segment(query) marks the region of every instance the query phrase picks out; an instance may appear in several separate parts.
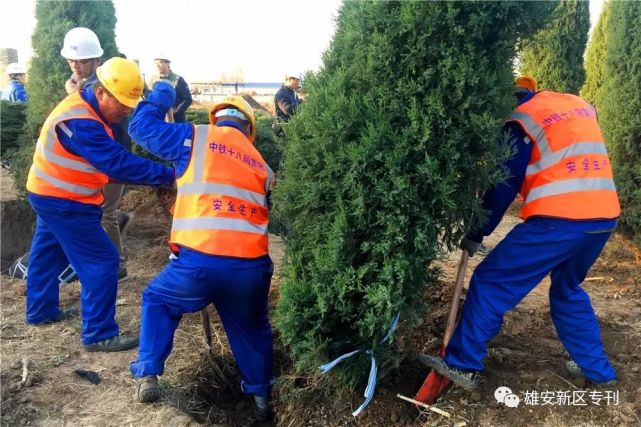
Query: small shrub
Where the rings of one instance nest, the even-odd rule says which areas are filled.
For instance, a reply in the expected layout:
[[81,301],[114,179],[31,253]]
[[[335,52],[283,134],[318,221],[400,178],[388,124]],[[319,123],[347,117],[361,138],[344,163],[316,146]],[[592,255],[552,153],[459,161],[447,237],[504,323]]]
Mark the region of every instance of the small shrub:
[[23,133],[23,129],[26,116],[26,103],[13,103],[6,101],[0,101],[0,123],[2,128],[0,134],[0,154],[4,159],[8,150],[16,150],[18,147],[18,142],[19,136]]

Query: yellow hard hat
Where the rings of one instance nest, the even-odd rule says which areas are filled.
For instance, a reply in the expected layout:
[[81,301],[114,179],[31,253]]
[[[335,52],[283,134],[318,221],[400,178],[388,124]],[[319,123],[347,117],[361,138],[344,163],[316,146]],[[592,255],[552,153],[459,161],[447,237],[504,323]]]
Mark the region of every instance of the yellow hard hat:
[[134,61],[118,57],[113,57],[97,68],[96,73],[98,79],[107,90],[122,104],[131,108],[135,108],[141,98],[143,90],[143,80],[138,66]]
[[210,124],[215,125],[217,120],[215,116],[217,112],[225,108],[231,107],[240,111],[249,119],[251,127],[250,134],[248,137],[251,143],[254,144],[256,133],[256,126],[254,113],[252,108],[247,101],[246,101],[240,96],[229,96],[212,106],[209,116]]
[[523,88],[533,92],[536,92],[538,88],[537,80],[530,76],[522,75],[524,76],[520,76],[515,80],[515,84],[517,88]]

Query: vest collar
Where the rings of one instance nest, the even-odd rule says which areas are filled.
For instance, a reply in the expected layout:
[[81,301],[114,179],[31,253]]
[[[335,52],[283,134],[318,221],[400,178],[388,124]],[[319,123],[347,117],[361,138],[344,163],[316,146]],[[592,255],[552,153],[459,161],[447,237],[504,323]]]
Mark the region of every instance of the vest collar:
[[86,87],[88,88],[80,90],[80,95],[83,100],[88,103],[94,112],[98,114],[102,121],[106,123],[109,123],[102,114],[100,110],[97,98],[91,87]]
[[245,137],[248,137],[242,127],[238,124],[230,120],[221,120],[223,121],[219,121],[216,123],[216,127],[231,127],[236,129],[242,133]]
[[519,106],[528,101],[532,99],[537,93],[538,92],[528,92],[527,94],[517,101],[517,105],[519,105]]

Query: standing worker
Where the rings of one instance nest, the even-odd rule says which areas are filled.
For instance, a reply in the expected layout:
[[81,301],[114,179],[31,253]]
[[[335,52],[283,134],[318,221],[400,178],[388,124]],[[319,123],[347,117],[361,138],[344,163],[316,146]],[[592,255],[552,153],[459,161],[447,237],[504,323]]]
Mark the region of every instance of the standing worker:
[[[82,89],[87,90],[97,81],[96,70],[100,66],[103,50],[97,36],[92,30],[82,27],[76,27],[67,32],[64,39],[64,44],[60,53],[66,59],[72,73],[65,85],[66,93],[71,94]],[[123,283],[128,277],[124,244],[125,232],[132,218],[131,214],[123,212],[118,215],[117,209],[120,205],[124,189],[124,184],[117,182],[109,182],[103,189],[104,196],[102,225],[118,250],[120,262],[118,273],[118,281]],[[128,151],[132,151],[132,142],[127,132],[128,122],[128,117],[124,117],[120,123],[111,123],[114,139]]]
[[302,103],[302,99],[298,96],[297,91],[300,87],[300,79],[298,75],[288,74],[285,79],[285,82],[277,92],[274,99],[276,115],[279,122],[287,122],[294,114],[296,110]]
[[484,236],[490,236],[519,190],[525,200],[519,215],[526,221],[516,226],[478,266],[473,274],[460,321],[446,349],[444,358],[423,355],[423,362],[462,387],[473,391],[477,386],[477,373],[483,370],[489,341],[500,331],[505,313],[514,308],[549,272],[552,278],[549,292],[551,316],[558,335],[572,359],[566,366],[571,376],[582,376],[594,384],[613,384],[616,380],[616,374],[603,349],[598,322],[588,295],[580,286],[615,228],[620,208],[609,160],[594,108],[578,96],[547,91],[537,92],[536,80],[525,75],[516,80],[518,106],[503,128],[510,134],[517,153],[505,165],[510,172],[509,180],[485,193],[482,207],[490,212],[488,220],[481,229],[466,236],[460,246],[472,256],[480,246]]
[[273,336],[268,317],[268,295],[273,268],[268,252],[268,214],[267,195],[273,184],[273,173],[254,146],[256,123],[251,106],[239,96],[229,96],[212,107],[209,125],[173,124],[163,122],[167,110],[174,104],[174,91],[171,84],[161,81],[155,84],[153,92],[138,107],[133,115],[129,130],[135,140],[153,154],[174,163],[177,175],[177,197],[174,209],[170,242],[180,253],[146,288],[142,297],[140,342],[138,359],[131,364],[131,372],[137,380],[135,398],[141,402],[152,402],[160,397],[157,376],[163,374],[165,361],[171,352],[175,330],[184,313],[200,311],[213,302],[219,314],[241,374],[243,391],[254,396],[256,420],[269,420],[273,415],[269,400],[273,371]]
[[297,91],[300,87],[300,79],[298,74],[286,74],[285,81],[275,95],[274,100],[276,116],[276,120],[272,124],[272,130],[278,138],[277,143],[277,151],[279,155],[277,169],[279,176],[282,176],[284,169],[284,147],[286,143],[285,135],[283,131],[282,124],[288,122],[302,103],[302,99],[298,96]]
[[153,88],[155,83],[160,80],[168,80],[173,86],[175,90],[175,99],[172,110],[173,114],[173,121],[176,123],[184,123],[186,111],[193,102],[189,88],[184,78],[174,73],[171,69],[171,62],[167,57],[167,55],[160,53],[154,58],[155,64],[158,70],[158,73],[152,76],[149,83],[149,87]]
[[2,100],[16,103],[23,103],[28,101],[27,93],[24,84],[25,74],[26,74],[24,66],[17,63],[10,63],[7,67],[6,72],[10,79],[9,83],[2,91],[1,98]]
[[96,69],[98,81],[90,88],[70,94],[54,108],[43,125],[36,147],[27,182],[28,198],[37,216],[35,232],[31,247],[27,286],[26,320],[30,324],[50,323],[64,320],[77,315],[77,310],[59,310],[59,273],[70,263],[81,281],[82,330],[82,344],[87,351],[120,351],[135,347],[138,339],[119,335],[119,329],[115,319],[115,307],[117,290],[118,252],[99,222],[102,214],[103,188],[111,179],[139,184],[172,186],[174,181],[174,170],[163,165],[135,156],[114,141],[110,123],[120,122],[136,105],[142,93],[143,83],[138,66],[132,61],[120,58],[112,58]]

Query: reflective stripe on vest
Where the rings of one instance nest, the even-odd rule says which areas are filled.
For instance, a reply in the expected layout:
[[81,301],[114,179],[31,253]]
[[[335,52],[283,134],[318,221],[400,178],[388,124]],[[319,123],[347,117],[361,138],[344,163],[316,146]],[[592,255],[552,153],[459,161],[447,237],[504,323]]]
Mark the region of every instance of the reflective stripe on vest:
[[[53,148],[57,138],[55,126],[50,126],[46,136],[45,143],[39,146],[41,152],[46,160],[50,162],[67,168],[84,172],[92,173],[99,172],[91,164],[63,157],[55,153]],[[67,136],[72,137],[72,133],[66,125],[62,121],[71,119],[80,116],[89,114],[87,110],[82,108],[76,108],[60,114],[51,120],[52,123],[58,123],[58,126]]]
[[103,200],[102,189],[108,181],[108,176],[99,171],[83,158],[67,151],[57,138],[56,127],[72,138],[72,133],[64,121],[74,119],[84,119],[95,120],[102,125],[109,136],[113,137],[112,131],[81,97],[77,92],[68,96],[55,107],[43,125],[35,150],[32,164],[27,181],[27,190],[35,194],[72,200],[84,203],[99,205]]
[[267,224],[254,224],[244,220],[227,218],[193,218],[189,219],[174,219],[172,223],[172,228],[176,230],[220,230],[241,231],[251,233],[263,234],[267,233]]
[[[68,183],[51,176],[42,171],[35,166],[33,166],[33,173],[38,177],[44,180],[52,185],[73,193],[76,193],[84,195],[92,195],[96,194],[96,190],[91,188],[73,184]],[[98,190],[99,193],[102,190]]]
[[[247,258],[256,258],[268,254],[268,213],[266,192],[273,181],[273,174],[258,152],[241,132],[233,128],[199,125],[194,127],[191,158],[187,168],[183,175],[177,179],[178,192],[174,209],[170,243],[193,249],[206,254]],[[242,159],[241,154],[255,161],[249,164]]]
[[571,219],[604,219],[617,218],[621,213],[610,163],[593,107],[576,96],[551,92],[540,92],[529,101],[519,106],[508,120],[518,122],[534,145],[521,191],[526,201],[521,210],[521,217],[525,219],[531,216],[550,216]]
[[192,160],[199,159],[194,162],[194,168],[193,183],[199,183],[203,181],[203,177],[205,165],[205,154],[207,146],[207,142],[208,128],[204,126],[195,126],[194,139],[196,143],[192,145]]
[[550,149],[540,148],[541,159],[527,166],[526,175],[532,175],[557,164],[565,158],[581,155],[585,155],[598,154],[607,155],[607,151],[604,144],[600,142],[579,142],[561,149],[556,152],[552,152]]
[[196,182],[191,183],[185,183],[181,188],[182,194],[221,194],[236,198],[248,200],[256,204],[266,206],[266,195],[230,185],[216,183]]
[[518,121],[524,126],[524,130],[534,139],[543,151],[550,151],[548,142],[544,131],[542,127],[537,124],[527,113],[521,112],[516,111],[511,114],[510,119],[514,121]]
[[585,178],[581,179],[573,179],[554,182],[531,189],[526,198],[526,203],[528,203],[543,197],[559,195],[566,193],[583,191],[606,190],[616,191],[616,187],[611,179],[595,178]]

